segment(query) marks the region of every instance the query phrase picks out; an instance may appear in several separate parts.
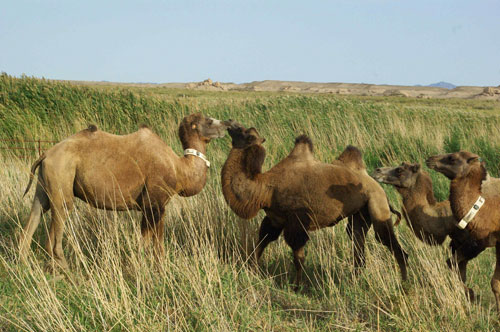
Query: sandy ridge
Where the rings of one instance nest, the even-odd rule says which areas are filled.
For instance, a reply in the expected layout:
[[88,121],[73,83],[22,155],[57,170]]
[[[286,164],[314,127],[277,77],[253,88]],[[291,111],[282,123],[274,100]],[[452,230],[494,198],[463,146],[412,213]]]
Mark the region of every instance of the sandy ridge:
[[311,82],[289,81],[268,80],[237,84],[235,83],[224,83],[207,79],[201,82],[179,83],[164,83],[160,84],[144,83],[123,83],[101,82],[73,81],[66,81],[73,84],[108,85],[117,85],[143,87],[157,87],[214,91],[271,91],[275,92],[282,91],[286,92],[317,93],[347,95],[376,96],[392,96],[422,98],[460,98],[467,99],[500,100],[500,87],[460,86],[453,89],[449,89],[436,87],[414,86],[382,85],[355,83],[317,83]]

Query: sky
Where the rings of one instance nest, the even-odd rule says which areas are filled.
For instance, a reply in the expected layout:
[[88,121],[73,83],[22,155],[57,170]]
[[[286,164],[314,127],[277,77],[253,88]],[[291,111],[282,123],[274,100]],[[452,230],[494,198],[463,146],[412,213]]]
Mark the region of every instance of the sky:
[[215,81],[240,83],[264,80],[275,80],[413,85],[444,81],[459,85],[500,86],[500,0],[339,0],[335,1],[215,0],[144,1],[112,0],[46,0],[42,1],[2,0],[0,8],[0,71],[15,76],[25,75],[52,79],[127,82],[149,82],[153,83],[202,81],[208,77]]

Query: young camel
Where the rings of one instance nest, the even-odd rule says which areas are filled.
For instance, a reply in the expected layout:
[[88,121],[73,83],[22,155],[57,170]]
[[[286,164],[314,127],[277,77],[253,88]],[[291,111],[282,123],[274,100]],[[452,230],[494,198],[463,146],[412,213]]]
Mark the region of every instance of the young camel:
[[60,142],[47,151],[36,161],[31,170],[31,178],[24,194],[29,191],[36,170],[39,166],[38,181],[29,219],[19,239],[19,246],[21,258],[25,257],[29,249],[33,234],[39,223],[41,214],[51,209],[52,220],[46,245],[46,250],[59,267],[66,269],[68,265],[63,254],[62,239],[66,214],[72,209],[74,196],[95,207],[110,210],[137,210],[142,211],[141,232],[146,245],[153,239],[157,254],[163,255],[164,225],[163,217],[166,205],[173,195],[192,196],[200,192],[206,183],[206,177],[209,164],[205,157],[206,147],[211,139],[224,136],[226,125],[218,120],[197,113],[183,118],[179,128],[179,135],[184,151],[184,156],[180,157],[154,133],[145,126],[132,134],[120,136],[100,131],[93,125]]
[[496,266],[491,282],[491,287],[496,299],[497,310],[500,314],[500,188],[500,179],[489,177],[484,163],[478,155],[465,151],[428,157],[426,162],[428,167],[441,173],[450,179],[450,204],[453,215],[457,224],[467,229],[475,240],[484,248],[495,246],[497,259]]
[[473,240],[467,230],[459,229],[452,213],[449,200],[437,202],[433,190],[432,181],[428,173],[422,170],[420,164],[403,163],[399,166],[378,168],[373,173],[374,179],[380,182],[393,185],[402,197],[403,201],[403,214],[417,238],[430,245],[441,245],[448,235],[452,240],[451,245],[453,256],[447,263],[450,267],[454,264],[453,260],[457,259],[460,276],[469,297],[473,300],[474,296],[472,289],[465,287],[467,265],[470,259],[475,257],[485,249]]
[[[286,242],[293,251],[296,274],[296,290],[301,283],[303,266],[305,258],[304,247],[309,238],[308,232],[329,226],[334,226],[345,217],[352,217],[355,244],[355,248],[364,248],[365,235],[372,222],[375,230],[377,240],[383,243],[395,256],[399,266],[403,280],[407,279],[406,259],[407,255],[401,248],[393,231],[390,210],[385,193],[379,184],[368,175],[354,170],[338,161],[331,164],[323,163],[314,159],[312,141],[306,136],[300,136],[296,139],[294,148],[287,157],[265,173],[261,171],[265,156],[265,149],[261,144],[266,140],[261,138],[254,128],[247,129],[233,122],[228,132],[232,138],[232,148],[222,170],[222,189],[226,201],[237,215],[245,219],[253,218],[262,208],[267,214],[260,225],[259,240],[255,253],[256,264],[269,243],[277,239],[283,230]],[[364,262],[364,251],[358,249],[356,263],[361,266]]]

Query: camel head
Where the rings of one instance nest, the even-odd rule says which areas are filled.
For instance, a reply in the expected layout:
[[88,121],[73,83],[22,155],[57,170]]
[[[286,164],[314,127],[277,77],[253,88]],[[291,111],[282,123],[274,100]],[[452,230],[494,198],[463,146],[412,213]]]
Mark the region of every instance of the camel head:
[[394,185],[396,187],[405,188],[409,188],[413,186],[416,182],[418,174],[420,171],[421,167],[419,163],[412,164],[404,162],[400,166],[394,167],[387,167],[377,168],[374,172],[372,176],[375,180],[382,183]]
[[260,145],[265,142],[265,138],[262,138],[258,133],[256,129],[252,127],[247,129],[238,123],[232,120],[230,120],[225,122],[228,127],[228,132],[232,139],[232,144],[233,148],[242,149],[255,145]]
[[465,151],[458,151],[460,152],[438,155],[432,156],[427,159],[426,163],[429,168],[441,173],[447,177],[451,180],[462,177],[467,176],[472,167],[481,165],[481,159],[478,155]]
[[224,137],[227,126],[226,122],[221,121],[210,117],[206,117],[200,113],[197,113],[186,116],[182,121],[179,127],[179,136],[184,147],[189,139],[196,138],[200,140],[208,143],[211,139],[216,138],[220,138]]

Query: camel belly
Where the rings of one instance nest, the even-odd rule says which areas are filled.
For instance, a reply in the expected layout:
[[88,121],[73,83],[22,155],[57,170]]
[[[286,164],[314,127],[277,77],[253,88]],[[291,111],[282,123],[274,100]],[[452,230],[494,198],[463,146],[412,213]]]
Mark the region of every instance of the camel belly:
[[74,189],[74,196],[84,201],[90,205],[97,208],[109,210],[121,210],[136,209],[137,207],[136,197],[140,194],[140,189],[138,192],[123,190],[116,186],[105,186],[85,188],[78,184],[75,184]]
[[[285,200],[277,200],[269,209],[265,209],[266,214],[278,225],[284,227],[288,221],[295,218],[300,215],[303,218],[307,218],[307,225],[306,229],[310,231],[316,230],[321,228],[334,226],[343,219],[349,217],[360,210],[367,203],[363,196],[352,195],[341,202],[339,199],[330,198],[325,201],[312,199],[304,200],[304,197],[288,195]],[[276,202],[284,203],[286,204],[279,204]]]
[[82,200],[95,207],[110,210],[123,210],[136,208],[137,204],[136,199],[141,193],[145,185],[144,180],[139,174],[130,174],[129,178],[114,175],[110,173],[101,175],[93,174],[89,175],[76,173],[73,189],[74,195]]

